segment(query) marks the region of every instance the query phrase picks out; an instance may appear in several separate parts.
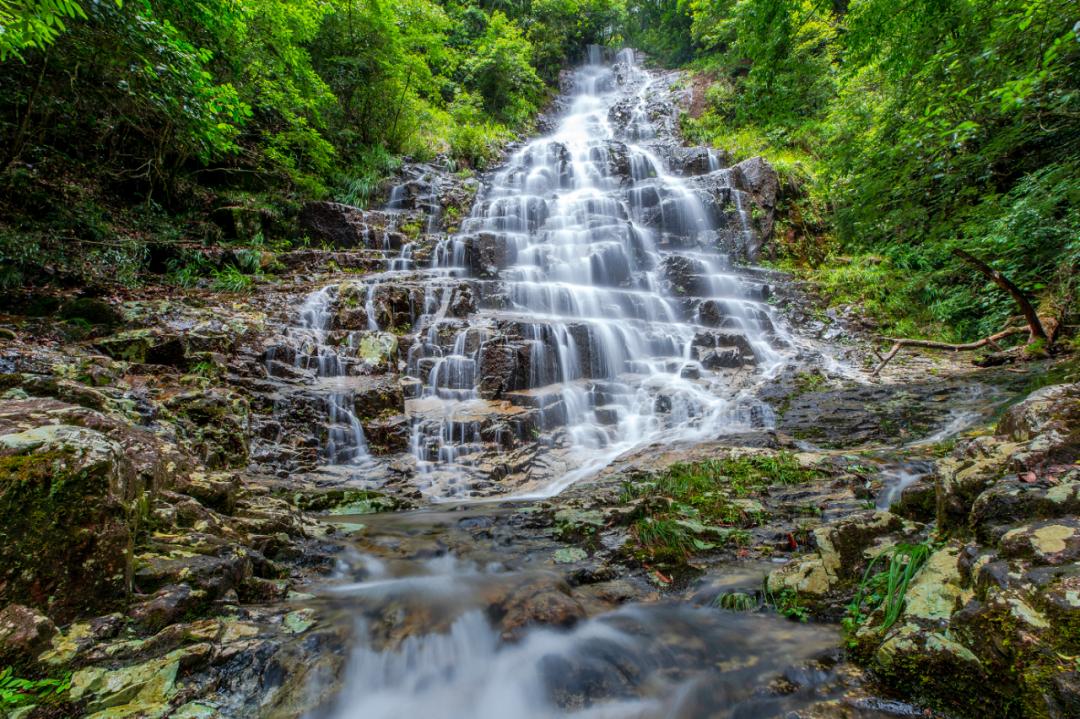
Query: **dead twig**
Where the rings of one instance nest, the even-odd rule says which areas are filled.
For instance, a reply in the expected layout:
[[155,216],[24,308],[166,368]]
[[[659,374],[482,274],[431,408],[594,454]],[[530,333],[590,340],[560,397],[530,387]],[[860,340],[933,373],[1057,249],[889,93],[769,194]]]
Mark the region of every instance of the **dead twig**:
[[919,347],[933,349],[939,349],[958,352],[974,350],[986,346],[998,347],[997,341],[1007,337],[1028,332],[1028,328],[1018,327],[1009,328],[990,336],[974,342],[957,344],[918,339],[900,338],[882,338],[893,343],[888,353],[882,357],[880,362],[871,373],[875,378],[887,364],[904,347]]

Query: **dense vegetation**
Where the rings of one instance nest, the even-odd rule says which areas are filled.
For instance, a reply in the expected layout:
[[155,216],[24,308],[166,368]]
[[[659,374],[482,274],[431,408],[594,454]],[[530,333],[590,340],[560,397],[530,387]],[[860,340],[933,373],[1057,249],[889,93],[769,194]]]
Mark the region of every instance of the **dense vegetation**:
[[806,268],[839,300],[859,302],[891,332],[972,338],[997,330],[1015,309],[1006,294],[987,288],[987,281],[950,253],[959,247],[987,260],[1027,291],[1064,302],[1075,278],[1080,250],[1080,17],[1070,0],[913,0],[900,4],[882,0],[658,0],[631,7],[628,38],[668,63],[687,64],[699,72],[696,85],[704,101],[686,127],[691,138],[731,150],[738,157],[764,153],[781,169],[788,186],[787,224],[783,228],[783,259]]
[[272,217],[291,215],[300,200],[326,197],[362,205],[403,157],[441,160],[464,171],[486,166],[515,131],[525,131],[557,81],[559,69],[589,42],[637,44],[662,62],[694,69],[695,107],[686,120],[687,137],[745,156],[765,153],[785,180],[784,217],[772,259],[809,274],[837,301],[857,304],[888,333],[967,339],[995,331],[1016,311],[1010,299],[951,253],[958,247],[985,259],[1046,303],[1068,303],[1080,250],[1080,20],[1069,0],[912,0],[901,7],[883,0],[487,0],[475,5],[456,0],[208,0],[204,3],[24,0],[0,3],[0,289],[30,282],[135,283],[151,262],[149,242],[221,242],[223,232],[207,218],[222,207],[256,207]]
[[587,42],[607,42],[618,28],[622,10],[617,0],[538,0],[522,3],[465,3],[454,0],[271,0],[143,1],[18,0],[0,3],[0,274],[0,287],[40,280],[135,282],[147,263],[147,240],[220,240],[206,216],[221,206],[259,205],[274,213],[287,212],[291,201],[329,196],[360,205],[403,155],[423,160],[439,156],[463,169],[483,167],[515,130],[525,129],[547,97],[563,63]]

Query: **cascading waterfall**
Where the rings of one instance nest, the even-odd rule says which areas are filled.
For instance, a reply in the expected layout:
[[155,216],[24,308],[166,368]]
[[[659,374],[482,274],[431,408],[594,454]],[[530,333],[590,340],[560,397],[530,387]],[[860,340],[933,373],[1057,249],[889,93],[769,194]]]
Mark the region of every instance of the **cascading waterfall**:
[[789,343],[768,305],[769,290],[756,271],[734,266],[728,256],[752,244],[755,232],[741,175],[713,151],[701,152],[694,166],[681,160],[669,90],[663,79],[637,66],[633,52],[625,49],[609,64],[597,48],[576,72],[552,132],[523,144],[482,185],[470,212],[454,235],[438,237],[443,189],[438,171],[428,167],[392,190],[388,207],[363,225],[363,248],[380,253],[385,270],[311,293],[292,332],[309,345],[296,356],[312,358],[325,393],[330,431],[321,455],[326,462],[348,462],[364,456],[363,433],[345,383],[331,381],[357,371],[349,359],[353,343],[389,335],[402,349],[378,369],[369,364],[360,373],[391,372],[402,378],[408,433],[399,440],[415,457],[415,484],[433,500],[513,491],[519,496],[547,496],[602,468],[620,454],[652,442],[695,442],[769,426],[771,409],[755,398],[754,387],[784,364]]
[[[552,494],[628,449],[661,438],[688,440],[708,438],[768,420],[768,408],[745,397],[732,396],[722,377],[705,370],[754,363],[766,374],[783,360],[769,340],[775,331],[762,289],[735,272],[717,247],[718,221],[694,189],[669,172],[649,143],[658,136],[647,105],[655,80],[635,65],[633,51],[621,51],[614,66],[602,64],[596,51],[574,77],[576,90],[554,133],[526,143],[494,178],[458,234],[441,243],[434,256],[435,267],[452,276],[470,277],[470,259],[482,243],[497,245],[508,260],[498,271],[503,306],[483,308],[453,340],[454,351],[428,367],[423,398],[429,408],[438,404],[443,422],[417,422],[413,444],[422,468],[465,464],[477,439],[460,417],[475,412],[477,371],[477,342],[471,354],[462,350],[476,325],[514,326],[529,345],[529,393],[543,396],[535,402],[566,428],[570,446],[577,450],[576,468],[539,491]],[[731,191],[737,234],[751,232],[741,193]],[[628,121],[622,127],[610,117],[628,97],[626,87],[634,87]],[[672,267],[683,265],[696,287],[673,287]],[[725,178],[715,153],[709,153],[709,170]],[[428,328],[430,336],[438,335],[441,316],[436,314]],[[431,338],[418,340],[420,348],[438,346]],[[713,344],[717,351],[702,354],[700,347]]]
[[328,343],[336,286],[327,286],[308,295],[298,312],[298,325],[289,330],[300,339],[300,347],[296,354],[296,366],[301,369],[314,369],[320,393],[324,396],[327,421],[326,438],[320,449],[321,458],[329,465],[362,463],[370,458],[365,436],[354,407],[354,395],[342,381],[347,375],[349,360],[340,353],[340,349]]

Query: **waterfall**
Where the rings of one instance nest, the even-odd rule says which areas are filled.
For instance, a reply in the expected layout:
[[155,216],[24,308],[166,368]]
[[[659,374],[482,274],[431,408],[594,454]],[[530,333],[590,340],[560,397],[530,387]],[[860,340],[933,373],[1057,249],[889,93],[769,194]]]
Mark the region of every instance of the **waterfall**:
[[442,195],[454,196],[455,186],[432,165],[414,167],[406,183],[392,188],[386,210],[366,213],[363,247],[382,256],[384,271],[324,288],[306,297],[292,333],[308,345],[297,360],[312,363],[325,394],[328,435],[322,447],[323,462],[351,462],[366,457],[364,436],[348,386],[354,337],[396,333],[402,354],[362,373],[391,372],[403,380],[405,424],[397,447],[408,446],[415,463],[414,482],[432,499],[513,493],[519,496],[548,496],[605,466],[621,454],[653,443],[698,442],[769,427],[772,411],[755,397],[755,388],[785,364],[790,344],[768,304],[769,289],[757,272],[740,267],[731,254],[752,244],[756,232],[738,169],[725,168],[721,153],[700,149],[695,165],[682,160],[669,79],[640,67],[632,50],[621,50],[611,63],[595,48],[575,71],[548,133],[518,145],[498,170],[483,178],[471,208],[453,235],[439,235]]
[[340,352],[338,347],[329,343],[333,304],[337,287],[332,285],[310,293],[305,299],[298,312],[298,325],[289,329],[301,342],[295,363],[298,368],[314,370],[325,405],[326,417],[326,439],[321,443],[320,455],[324,462],[331,465],[360,463],[369,459],[368,447],[361,423],[356,415],[354,394],[341,379],[347,377],[349,362]]
[[[425,414],[442,420],[416,422],[413,444],[422,470],[465,468],[478,447],[482,373],[494,365],[485,361],[482,343],[466,353],[457,350],[478,325],[521,337],[528,384],[501,395],[514,403],[531,402],[542,414],[539,425],[561,422],[574,452],[569,471],[538,491],[542,494],[554,493],[629,449],[655,440],[706,440],[726,431],[744,431],[769,418],[768,408],[727,389],[720,368],[756,367],[765,376],[783,361],[770,340],[775,331],[765,289],[736,272],[718,244],[721,216],[704,202],[700,192],[670,171],[659,154],[666,146],[655,139],[670,128],[651,119],[649,102],[656,92],[656,79],[637,65],[632,51],[624,50],[613,64],[603,64],[599,50],[574,75],[574,90],[555,130],[522,146],[492,178],[458,234],[439,243],[432,267],[446,276],[477,277],[476,257],[488,251],[504,258],[491,279],[498,284],[501,306],[482,308],[451,342],[456,349],[429,365],[423,380]],[[734,190],[715,153],[709,152],[708,170],[727,191],[735,208],[735,234],[751,232],[743,193]],[[420,347],[432,348],[446,321],[436,314]],[[466,429],[462,415],[475,418]]]

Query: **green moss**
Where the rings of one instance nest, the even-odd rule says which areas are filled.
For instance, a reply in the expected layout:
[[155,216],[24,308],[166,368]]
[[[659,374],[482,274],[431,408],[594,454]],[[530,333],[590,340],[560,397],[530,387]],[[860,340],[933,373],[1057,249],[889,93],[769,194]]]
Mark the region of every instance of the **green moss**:
[[88,610],[112,610],[124,598],[129,570],[131,536],[127,509],[110,498],[110,466],[105,462],[87,465],[70,450],[62,449],[0,456],[0,602],[16,602],[47,609],[60,622]]

